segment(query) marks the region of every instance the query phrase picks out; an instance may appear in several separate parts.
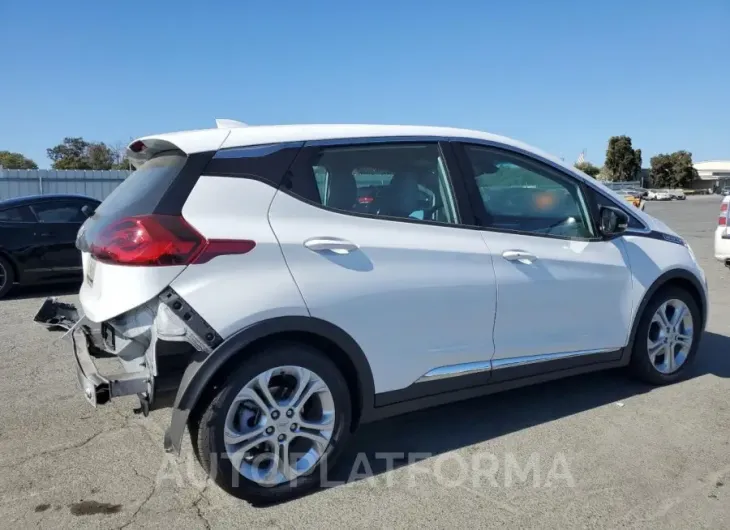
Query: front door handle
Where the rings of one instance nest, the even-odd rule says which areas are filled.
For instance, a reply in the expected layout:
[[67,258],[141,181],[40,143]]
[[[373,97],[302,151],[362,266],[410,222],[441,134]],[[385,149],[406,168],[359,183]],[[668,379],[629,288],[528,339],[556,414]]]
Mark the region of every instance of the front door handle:
[[317,237],[306,240],[303,245],[309,249],[316,252],[326,251],[330,251],[337,254],[347,254],[358,249],[357,245],[349,241],[343,239],[328,237]]
[[503,258],[509,261],[517,261],[524,264],[530,264],[537,260],[537,257],[533,254],[526,251],[520,250],[507,250],[502,253]]

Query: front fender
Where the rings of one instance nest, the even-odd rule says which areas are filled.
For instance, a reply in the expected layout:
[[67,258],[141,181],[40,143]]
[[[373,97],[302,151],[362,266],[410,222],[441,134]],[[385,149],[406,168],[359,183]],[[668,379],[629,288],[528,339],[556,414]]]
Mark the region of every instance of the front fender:
[[645,293],[634,317],[625,358],[627,363],[633,349],[633,345],[641,318],[647,305],[655,294],[663,287],[672,282],[677,280],[687,282],[693,287],[698,298],[701,314],[701,330],[704,331],[708,317],[708,302],[706,290],[699,278],[692,272],[688,270],[679,268],[667,271],[659,276]]
[[287,316],[274,318],[255,323],[233,334],[209,353],[199,352],[187,367],[179,386],[173,407],[171,423],[164,435],[165,451],[179,453],[182,439],[191,412],[197,404],[208,386],[226,363],[256,341],[281,334],[295,332],[313,334],[334,344],[345,354],[356,375],[359,396],[360,418],[370,417],[374,404],[374,381],[368,361],[357,343],[342,329],[324,320],[306,316]]

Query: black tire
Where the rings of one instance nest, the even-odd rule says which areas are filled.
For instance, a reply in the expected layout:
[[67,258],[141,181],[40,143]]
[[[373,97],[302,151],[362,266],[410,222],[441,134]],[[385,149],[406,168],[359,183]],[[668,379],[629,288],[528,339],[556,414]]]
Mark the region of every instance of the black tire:
[[3,281],[2,285],[0,285],[0,298],[3,298],[12,288],[15,280],[15,276],[13,268],[9,261],[5,257],[0,256],[0,281]]
[[[701,316],[700,310],[695,300],[689,292],[682,288],[674,286],[670,286],[657,292],[646,306],[640,320],[634,341],[630,365],[630,369],[633,375],[642,381],[655,385],[665,385],[677,382],[685,378],[696,356],[701,338],[700,330]],[[665,374],[656,369],[650,360],[647,348],[647,340],[651,321],[658,308],[667,301],[677,299],[685,303],[689,309],[692,317],[694,331],[692,345],[685,361],[676,371],[669,374]]]
[[[208,398],[207,404],[203,403],[191,420],[190,430],[193,448],[199,461],[206,472],[224,490],[255,505],[282,502],[299,496],[317,487],[332,467],[349,437],[352,413],[350,395],[346,381],[334,363],[317,350],[299,343],[277,343],[245,359],[239,368],[229,376]],[[308,369],[318,375],[330,389],[335,405],[335,420],[332,436],[322,459],[305,475],[301,475],[293,481],[274,486],[263,486],[242,476],[226,457],[216,459],[215,455],[227,455],[223,439],[223,430],[227,412],[237,394],[249,381],[269,369],[292,365]]]

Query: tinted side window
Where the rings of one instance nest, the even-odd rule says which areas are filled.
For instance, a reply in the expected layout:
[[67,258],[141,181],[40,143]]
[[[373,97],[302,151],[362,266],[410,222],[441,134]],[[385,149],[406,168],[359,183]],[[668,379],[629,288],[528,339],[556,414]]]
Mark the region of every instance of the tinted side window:
[[35,218],[30,210],[26,205],[21,207],[11,208],[4,210],[0,211],[0,221],[9,222],[34,222]]
[[306,169],[316,183],[319,201],[327,207],[348,212],[447,223],[457,223],[454,197],[444,162],[438,144],[427,144],[371,145],[340,147],[326,147],[319,149]]
[[78,202],[60,201],[54,201],[52,202],[46,202],[33,205],[33,209],[40,222],[51,223],[81,223],[86,219],[81,210],[83,203]]
[[493,148],[467,145],[465,151],[475,177],[478,190],[488,217],[487,224],[493,228],[564,237],[591,238],[595,235],[588,207],[579,183],[558,173],[529,158]]

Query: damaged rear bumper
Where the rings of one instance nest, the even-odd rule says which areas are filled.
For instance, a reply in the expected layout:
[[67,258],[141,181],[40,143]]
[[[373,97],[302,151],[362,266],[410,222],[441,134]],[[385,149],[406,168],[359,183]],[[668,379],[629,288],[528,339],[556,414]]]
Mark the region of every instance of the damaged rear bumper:
[[[154,408],[173,405],[173,419],[165,435],[165,448],[169,451],[179,451],[183,431],[186,425],[188,410],[178,410],[182,396],[202,363],[223,341],[220,335],[188,304],[169,286],[154,299],[123,314],[101,323],[92,322],[77,306],[50,298],[45,301],[34,318],[35,322],[50,329],[65,331],[62,341],[70,349],[73,356],[79,385],[87,401],[95,406],[109,403],[114,397],[138,395],[140,406],[136,411],[146,415]],[[97,365],[104,358],[113,358],[122,369],[111,374],[103,373]]]
[[87,401],[94,406],[106,404],[114,397],[137,395],[141,400],[148,396],[152,380],[149,370],[145,369],[135,372],[122,372],[105,375],[97,368],[95,360],[113,356],[114,352],[105,349],[105,344],[108,340],[109,330],[88,320],[73,304],[60,302],[50,297],[43,304],[34,318],[34,321],[50,329],[60,329],[67,330],[61,341],[67,344],[73,356],[78,383]]

